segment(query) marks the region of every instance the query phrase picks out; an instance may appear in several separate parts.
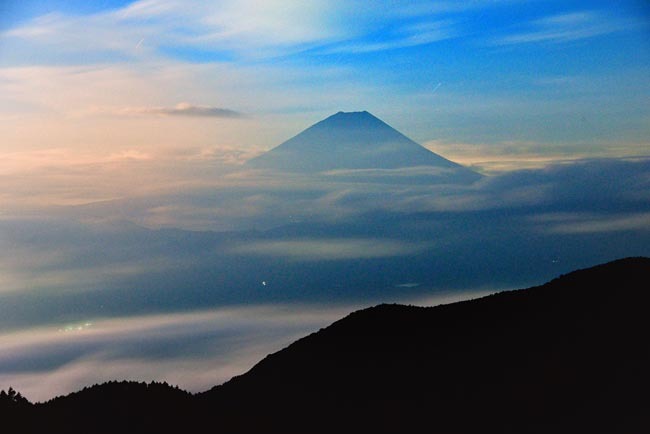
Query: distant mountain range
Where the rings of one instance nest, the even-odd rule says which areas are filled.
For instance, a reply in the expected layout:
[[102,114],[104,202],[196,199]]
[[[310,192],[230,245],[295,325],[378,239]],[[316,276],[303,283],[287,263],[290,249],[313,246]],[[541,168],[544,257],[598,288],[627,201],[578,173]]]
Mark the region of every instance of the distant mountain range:
[[271,150],[247,162],[247,167],[284,172],[317,173],[339,171],[338,175],[350,177],[359,176],[366,178],[374,176],[386,177],[387,173],[378,171],[391,171],[402,176],[410,174],[405,169],[420,168],[409,175],[429,176],[439,182],[470,183],[482,177],[481,175],[428,150],[366,111],[360,112],[339,112],[315,124]]
[[192,395],[165,384],[106,383],[37,406],[15,398],[0,397],[0,414],[4,427],[15,425],[23,432],[146,432],[301,433],[417,432],[450,433],[498,432],[503,433],[650,433],[650,347],[648,343],[650,258],[629,258],[564,275],[544,285],[524,290],[502,292],[475,300],[428,308],[398,305],[381,305],[354,313],[276,353],[268,356],[245,374],[199,395]]

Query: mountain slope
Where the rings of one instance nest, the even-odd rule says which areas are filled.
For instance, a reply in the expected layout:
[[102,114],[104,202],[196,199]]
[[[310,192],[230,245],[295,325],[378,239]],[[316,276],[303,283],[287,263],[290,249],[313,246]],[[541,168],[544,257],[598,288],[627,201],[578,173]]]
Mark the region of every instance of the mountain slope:
[[536,288],[501,293],[481,299],[431,308],[384,305],[360,311],[266,358],[246,374],[206,393],[202,398],[229,415],[229,429],[248,433],[271,426],[282,432],[372,432],[392,432],[426,429],[430,432],[648,432],[650,421],[647,415],[650,357],[647,343],[650,318],[647,313],[649,297],[646,287],[650,269],[649,259],[630,259],[572,273]]
[[408,432],[457,433],[491,432],[510,433],[650,433],[650,388],[648,332],[650,328],[648,280],[650,273],[650,258],[629,258],[564,275],[544,285],[524,290],[503,292],[475,300],[428,308],[387,304],[358,311],[264,359],[247,373],[195,397],[163,384],[111,383],[97,386],[39,405],[0,405],[0,417],[6,427],[19,426],[22,432],[138,432],[309,433]]
[[427,166],[433,174],[439,177],[452,179],[459,182],[470,182],[480,178],[478,174],[432,152],[413,141],[371,114],[364,112],[339,112],[312,126],[268,152],[248,161],[248,167],[289,172],[304,172],[309,173],[340,170],[391,170]]

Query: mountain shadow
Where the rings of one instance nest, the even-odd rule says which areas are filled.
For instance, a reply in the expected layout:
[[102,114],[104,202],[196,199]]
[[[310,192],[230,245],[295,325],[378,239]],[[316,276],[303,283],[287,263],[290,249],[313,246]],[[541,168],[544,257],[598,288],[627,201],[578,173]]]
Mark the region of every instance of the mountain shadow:
[[434,307],[383,305],[358,311],[262,360],[250,371],[208,391],[194,396],[166,385],[148,386],[141,383],[107,383],[16,412],[0,407],[5,424],[19,421],[23,432],[139,432],[308,433],[409,432],[453,433],[497,432],[504,433],[650,433],[650,373],[650,349],[647,343],[649,326],[647,281],[650,276],[650,258],[629,258],[564,275],[544,285],[523,290],[503,292],[475,300]]

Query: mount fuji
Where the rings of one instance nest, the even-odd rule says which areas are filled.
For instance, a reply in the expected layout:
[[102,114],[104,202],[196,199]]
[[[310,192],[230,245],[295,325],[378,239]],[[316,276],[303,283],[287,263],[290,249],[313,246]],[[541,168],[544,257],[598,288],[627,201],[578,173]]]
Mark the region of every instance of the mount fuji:
[[327,173],[352,178],[385,177],[395,175],[402,177],[424,176],[439,182],[470,183],[480,179],[481,175],[461,165],[451,161],[425,148],[366,111],[360,112],[339,112],[313,125],[292,138],[267,152],[250,160],[246,164],[251,168],[283,172],[304,173]]

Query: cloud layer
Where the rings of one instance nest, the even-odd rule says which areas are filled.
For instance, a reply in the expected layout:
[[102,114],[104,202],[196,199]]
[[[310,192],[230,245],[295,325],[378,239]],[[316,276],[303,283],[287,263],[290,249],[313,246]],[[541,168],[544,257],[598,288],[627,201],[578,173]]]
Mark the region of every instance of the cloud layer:
[[4,333],[0,337],[0,389],[5,389],[11,385],[32,400],[40,401],[77,390],[87,385],[118,378],[126,378],[141,381],[167,381],[195,391],[201,391],[244,372],[269,352],[276,351],[302,335],[325,325],[348,312],[349,307],[303,307],[299,310],[281,306],[259,306],[150,316],[104,319]]
[[[489,176],[470,186],[412,185],[399,182],[363,183],[332,181],[332,175],[286,177],[280,174],[233,171],[223,176],[229,183],[204,188],[187,184],[173,193],[143,194],[140,198],[79,206],[48,208],[50,217],[17,215],[0,217],[0,312],[0,387],[16,387],[32,399],[44,399],[91,383],[116,378],[168,381],[195,390],[202,390],[250,367],[263,355],[336,318],[352,306],[427,299],[454,291],[491,291],[538,284],[568,271],[625,256],[650,255],[650,163],[647,159],[615,160],[577,161]],[[186,231],[182,227],[230,227],[234,232]],[[160,229],[147,229],[121,219],[139,222]]]

